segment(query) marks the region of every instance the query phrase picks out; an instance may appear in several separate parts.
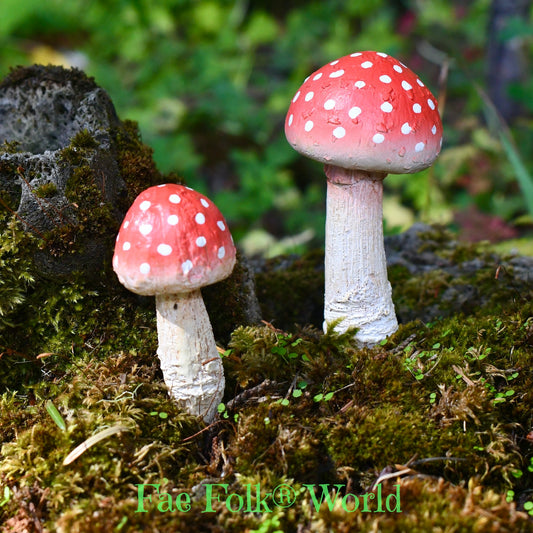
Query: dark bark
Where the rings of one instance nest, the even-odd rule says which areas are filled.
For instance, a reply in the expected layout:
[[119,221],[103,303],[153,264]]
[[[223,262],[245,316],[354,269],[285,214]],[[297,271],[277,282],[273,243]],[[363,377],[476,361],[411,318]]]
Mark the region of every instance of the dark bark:
[[507,121],[511,121],[521,113],[521,107],[519,102],[510,97],[509,90],[511,84],[522,82],[527,71],[524,44],[524,39],[519,36],[506,39],[502,39],[502,33],[512,19],[519,18],[528,19],[532,0],[492,0],[489,19],[487,55],[488,73],[487,79],[489,95],[502,116]]

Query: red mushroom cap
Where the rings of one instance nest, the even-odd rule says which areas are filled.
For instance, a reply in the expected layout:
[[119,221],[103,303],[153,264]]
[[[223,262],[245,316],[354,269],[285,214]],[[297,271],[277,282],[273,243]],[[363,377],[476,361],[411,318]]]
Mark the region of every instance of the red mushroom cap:
[[138,196],[128,211],[118,233],[113,260],[113,267],[121,283],[133,292],[144,295],[167,294],[187,292],[216,282],[229,276],[235,264],[236,250],[225,220],[216,206],[203,195],[187,187],[175,184],[166,184],[149,188]]
[[290,144],[299,152],[313,159],[344,168],[393,173],[411,173],[430,166],[439,154],[442,142],[442,126],[435,98],[418,77],[402,63],[384,53],[366,51],[352,54],[331,62],[310,75],[304,82],[294,97],[288,111],[285,124],[285,134]]

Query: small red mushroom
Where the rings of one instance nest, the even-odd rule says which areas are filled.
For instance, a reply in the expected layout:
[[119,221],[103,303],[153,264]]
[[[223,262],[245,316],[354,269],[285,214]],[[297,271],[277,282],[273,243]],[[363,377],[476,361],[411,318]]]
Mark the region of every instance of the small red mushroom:
[[113,267],[121,283],[136,294],[156,296],[157,327],[159,344],[157,352],[165,381],[172,395],[185,410],[210,422],[216,413],[224,391],[224,377],[222,363],[216,348],[212,329],[200,291],[201,287],[212,284],[229,276],[235,264],[236,250],[225,220],[216,206],[204,196],[190,188],[174,184],[166,184],[149,188],[138,196],[126,214],[116,240]]
[[285,136],[294,149],[306,156],[324,163],[328,182],[326,228],[325,289],[325,329],[330,322],[342,319],[336,330],[343,331],[352,326],[358,327],[357,339],[363,344],[372,345],[395,332],[397,325],[386,268],[382,223],[382,182],[388,173],[413,173],[430,166],[438,155],[442,142],[442,126],[436,100],[421,80],[402,63],[384,53],[367,51],[354,53],[331,62],[310,75],[295,94],[287,113],[285,124]]

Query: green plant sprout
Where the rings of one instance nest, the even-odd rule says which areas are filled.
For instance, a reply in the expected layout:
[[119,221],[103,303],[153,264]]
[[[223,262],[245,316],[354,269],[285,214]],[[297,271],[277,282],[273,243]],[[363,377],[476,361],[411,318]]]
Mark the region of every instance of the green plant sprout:
[[[277,344],[271,347],[271,353],[274,354],[280,355],[287,364],[289,361],[298,359],[299,355],[298,353],[291,349],[299,345],[303,340],[302,338],[298,338],[293,341],[293,334],[281,334],[277,333],[276,336],[277,340]],[[310,361],[309,357],[304,353],[300,355],[302,360],[308,362]]]
[[[228,412],[226,404],[222,403],[220,403],[217,407],[217,411],[220,416],[224,419],[229,419],[230,416]],[[234,423],[238,421],[239,415],[238,413],[234,413],[233,416]]]
[[[437,366],[440,360],[440,356],[438,352],[442,346],[438,342],[433,344],[431,350],[424,350],[413,352],[414,348],[411,342],[404,350],[406,357],[403,363],[404,369],[410,372],[417,381],[421,381],[426,376],[430,374],[433,369]],[[435,361],[433,365],[427,369],[428,363]]]
[[527,511],[530,516],[533,516],[533,501],[528,501],[524,503],[524,510]]
[[165,412],[152,411],[148,414],[150,414],[150,416],[159,416],[159,418],[164,419],[168,418],[168,414]]

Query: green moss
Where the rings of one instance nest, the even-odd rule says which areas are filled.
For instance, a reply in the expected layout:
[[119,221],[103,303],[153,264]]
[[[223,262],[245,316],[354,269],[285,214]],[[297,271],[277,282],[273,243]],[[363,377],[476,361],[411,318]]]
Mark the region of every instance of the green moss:
[[162,175],[157,168],[153,159],[153,152],[152,148],[142,142],[139,129],[137,123],[131,120],[127,120],[121,123],[121,128],[117,129],[112,132],[117,148],[117,160],[119,165],[120,173],[128,188],[128,193],[126,201],[127,208],[141,192],[150,186],[162,183],[179,183],[180,181],[178,177],[174,175]]
[[0,151],[4,153],[11,154],[19,153],[22,151],[21,148],[21,143],[18,141],[10,141],[4,140],[2,144],[1,146],[0,144]]
[[[399,279],[394,298],[414,315],[434,306],[449,312],[429,321],[414,320],[403,324],[395,335],[374,349],[358,349],[350,331],[342,335],[292,323],[290,331],[271,325],[238,327],[239,317],[224,324],[231,332],[224,361],[226,380],[224,416],[209,428],[181,412],[168,397],[156,359],[157,339],[153,301],[128,293],[104,273],[91,282],[78,274],[63,282],[36,283],[27,250],[31,248],[19,225],[5,214],[0,250],[5,295],[0,324],[0,386],[5,390],[0,399],[0,495],[9,496],[0,507],[0,520],[14,531],[38,519],[43,529],[74,532],[126,530],[195,531],[297,530],[306,527],[313,531],[425,531],[437,524],[441,529],[527,531],[530,525],[521,509],[533,480],[529,434],[533,402],[533,304],[530,286],[513,277],[510,268],[494,277],[494,268],[478,268],[467,278],[421,273],[409,281],[404,268],[391,269]],[[283,483],[295,489],[299,499],[289,508],[272,508],[272,513],[231,512],[222,498],[213,500],[213,512],[205,513],[205,484],[227,484],[228,493],[246,494],[247,488],[260,484],[263,495]],[[381,483],[384,496],[400,490],[402,513],[349,512],[339,503],[346,494],[365,495],[381,477],[394,472]],[[138,514],[137,484],[160,484],[160,492],[191,494],[190,512],[160,512],[155,505]],[[282,275],[275,269],[263,272],[263,287],[270,283],[274,294],[288,289],[292,274],[295,287],[318,282],[290,265]],[[68,453],[95,433],[119,425],[128,428],[92,446],[70,465],[61,464]],[[458,313],[445,297],[448,290],[472,285],[479,305],[463,305]],[[326,502],[316,510],[306,484],[322,484],[330,498],[341,497],[330,509]],[[66,430],[59,428],[45,407],[51,400],[65,422]],[[280,303],[269,308],[287,321],[291,318]],[[291,295],[292,313],[298,314],[299,300]],[[508,490],[514,491],[516,503],[506,500]],[[234,298],[230,290],[221,299]]]
[[309,324],[320,325],[323,319],[324,261],[323,251],[313,251],[300,258],[280,256],[267,261],[264,269],[257,274],[256,279],[257,294],[261,305],[263,317],[267,320],[273,322],[276,327],[291,330],[296,323],[302,325]]
[[37,188],[32,191],[38,198],[50,198],[56,195],[58,191],[56,185],[53,183],[46,183]]

